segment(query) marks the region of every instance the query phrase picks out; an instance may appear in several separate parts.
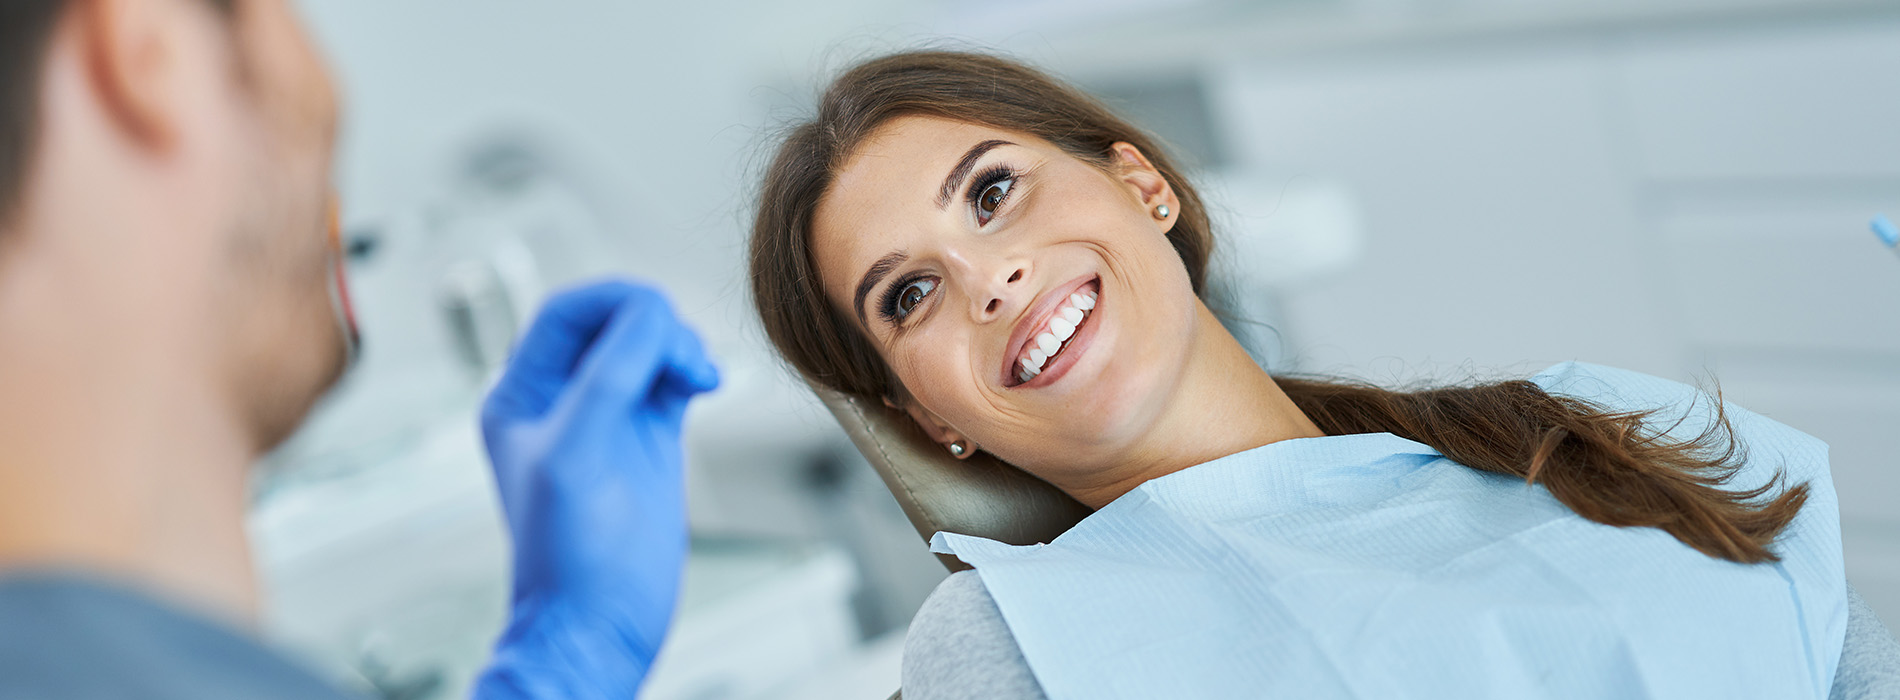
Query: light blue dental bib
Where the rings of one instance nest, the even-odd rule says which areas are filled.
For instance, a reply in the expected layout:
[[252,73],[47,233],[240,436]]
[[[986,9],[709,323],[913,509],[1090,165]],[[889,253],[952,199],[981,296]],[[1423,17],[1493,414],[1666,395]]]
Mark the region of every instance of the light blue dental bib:
[[[1044,690],[1052,698],[1827,698],[1847,622],[1837,502],[1822,441],[1732,405],[1725,407],[1749,459],[1728,489],[1767,484],[1779,469],[1812,489],[1807,504],[1776,546],[1779,564],[1742,565],[1709,558],[1656,529],[1607,527],[1578,517],[1540,486],[1458,465],[1424,445],[1383,433],[1285,441],[1239,453],[1150,481],[1102,509],[1050,544],[1020,547],[953,533],[937,533],[932,548],[975,565]],[[1686,385],[1610,368],[1567,362],[1532,379],[1551,393],[1585,398],[1614,410],[1663,409],[1651,424],[1691,438],[1709,424],[1713,400]]]

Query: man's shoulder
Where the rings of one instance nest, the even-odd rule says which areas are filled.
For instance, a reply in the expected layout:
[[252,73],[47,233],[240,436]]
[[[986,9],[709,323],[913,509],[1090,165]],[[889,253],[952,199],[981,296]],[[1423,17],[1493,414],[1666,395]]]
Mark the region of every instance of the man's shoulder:
[[129,588],[81,575],[32,573],[0,576],[0,698],[88,700],[94,698],[188,698],[210,700],[269,697],[302,700],[342,700],[349,697],[257,642],[209,620],[185,612]]

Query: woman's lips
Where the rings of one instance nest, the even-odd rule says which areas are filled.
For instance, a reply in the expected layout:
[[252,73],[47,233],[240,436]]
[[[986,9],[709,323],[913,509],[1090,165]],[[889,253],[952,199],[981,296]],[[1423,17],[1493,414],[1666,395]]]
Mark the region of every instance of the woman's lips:
[[1060,286],[1046,294],[1036,305],[1037,313],[1026,316],[1012,335],[1009,354],[1004,370],[1004,384],[1009,387],[1048,383],[1036,381],[1039,376],[1070,363],[1064,362],[1090,325],[1099,297],[1099,278],[1087,276]]

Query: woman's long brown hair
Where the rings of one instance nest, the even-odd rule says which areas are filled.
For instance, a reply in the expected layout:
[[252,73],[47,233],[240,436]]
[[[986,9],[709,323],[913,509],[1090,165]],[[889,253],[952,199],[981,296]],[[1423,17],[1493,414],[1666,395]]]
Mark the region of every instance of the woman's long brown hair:
[[[1214,241],[1206,209],[1199,195],[1158,142],[1084,93],[1026,66],[1000,57],[964,52],[920,51],[894,54],[859,64],[836,78],[821,98],[815,118],[790,130],[765,173],[750,243],[752,297],[769,339],[792,366],[811,382],[870,399],[898,396],[898,383],[873,346],[826,299],[809,243],[813,212],[847,157],[875,129],[900,116],[935,116],[1035,135],[1087,162],[1111,168],[1111,144],[1128,141],[1146,155],[1180,198],[1179,220],[1168,236],[1188,271],[1196,293],[1203,294]],[[1780,482],[1741,492],[1722,489],[1744,459],[1716,400],[1712,426],[1691,440],[1672,439],[1646,422],[1650,412],[1611,412],[1586,401],[1550,394],[1523,380],[1401,392],[1358,382],[1279,376],[1275,380],[1299,408],[1329,435],[1386,432],[1423,443],[1471,468],[1517,476],[1546,486],[1556,498],[1581,516],[1606,525],[1656,527],[1709,556],[1745,563],[1776,561],[1771,544],[1806,502],[1807,486],[1800,483],[1764,500]]]

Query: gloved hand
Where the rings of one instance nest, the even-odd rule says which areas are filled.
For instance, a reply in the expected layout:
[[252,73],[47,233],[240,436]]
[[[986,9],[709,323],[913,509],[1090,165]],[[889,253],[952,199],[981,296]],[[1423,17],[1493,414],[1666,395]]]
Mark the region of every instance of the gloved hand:
[[480,700],[523,698],[578,700],[633,697],[659,649],[675,605],[687,544],[680,441],[682,415],[690,397],[714,388],[719,380],[694,333],[682,324],[659,292],[623,281],[608,281],[564,292],[547,303],[520,344],[482,409],[482,428],[515,551],[511,619],[473,693]]

